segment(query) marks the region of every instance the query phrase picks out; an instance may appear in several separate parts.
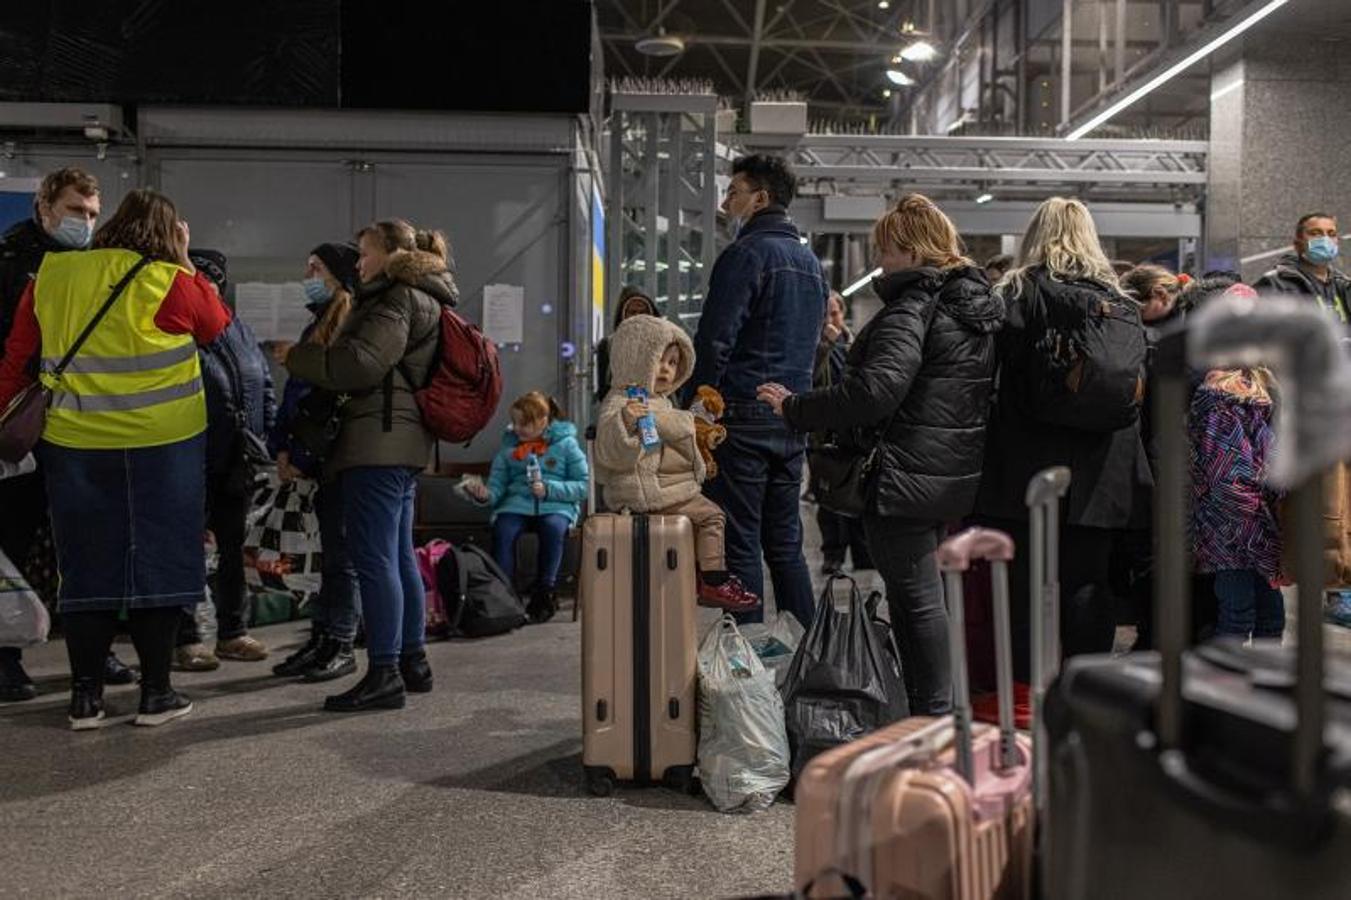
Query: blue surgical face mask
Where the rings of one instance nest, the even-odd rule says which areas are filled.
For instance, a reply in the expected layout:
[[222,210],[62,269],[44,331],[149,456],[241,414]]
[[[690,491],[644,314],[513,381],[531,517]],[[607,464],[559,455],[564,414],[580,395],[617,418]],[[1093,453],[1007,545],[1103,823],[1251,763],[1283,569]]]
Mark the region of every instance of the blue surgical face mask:
[[305,278],[301,283],[307,299],[307,305],[323,304],[331,299],[333,292],[327,285],[323,278]]
[[83,249],[89,246],[92,240],[94,228],[92,223],[85,217],[66,216],[62,218],[57,228],[51,235],[54,240],[62,246],[71,249]]
[[1304,256],[1307,261],[1316,265],[1326,265],[1336,259],[1339,254],[1339,247],[1337,239],[1327,236],[1319,236],[1308,239]]

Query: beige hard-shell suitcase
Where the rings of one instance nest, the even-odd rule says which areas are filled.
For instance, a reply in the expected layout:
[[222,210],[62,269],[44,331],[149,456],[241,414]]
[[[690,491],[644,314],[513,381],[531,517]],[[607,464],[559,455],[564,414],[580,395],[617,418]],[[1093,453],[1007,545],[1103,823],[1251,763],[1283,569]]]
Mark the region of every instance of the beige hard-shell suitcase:
[[693,530],[690,521],[682,516],[595,514],[584,520],[579,588],[582,607],[584,763],[588,789],[597,796],[610,794],[616,781],[665,784],[687,791],[691,786],[697,746],[696,581]]

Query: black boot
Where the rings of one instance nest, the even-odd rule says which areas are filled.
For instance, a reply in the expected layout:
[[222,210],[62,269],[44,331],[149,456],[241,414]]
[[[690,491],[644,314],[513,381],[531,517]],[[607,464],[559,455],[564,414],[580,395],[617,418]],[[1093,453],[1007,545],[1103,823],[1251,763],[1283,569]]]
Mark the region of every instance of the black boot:
[[72,730],[76,731],[98,729],[101,725],[105,715],[103,697],[103,685],[92,678],[81,678],[73,680],[68,718]]
[[0,703],[20,702],[30,700],[37,696],[36,688],[22,665],[20,653],[17,649],[0,648]]
[[417,650],[401,656],[399,667],[406,691],[410,693],[427,693],[433,690],[433,675],[424,650]]
[[352,674],[358,669],[351,642],[325,636],[319,646],[310,664],[300,673],[303,681],[313,683],[329,681]]
[[192,711],[193,706],[189,698],[176,692],[172,687],[152,688],[143,685],[139,710],[132,724],[144,727],[156,727],[187,715]]
[[303,646],[280,663],[274,666],[272,671],[275,675],[283,677],[293,677],[301,675],[305,670],[311,666],[315,659],[325,635],[323,629],[313,625],[309,639]]
[[405,685],[396,665],[371,665],[366,674],[351,690],[341,694],[327,697],[324,703],[325,711],[350,712],[374,709],[397,709],[405,706]]
[[527,607],[527,616],[532,623],[539,624],[549,621],[557,613],[558,607],[556,592],[551,588],[549,589],[538,589],[534,591]]
[[120,661],[115,654],[110,652],[106,659],[103,680],[105,684],[118,685],[127,685],[135,683],[137,679],[137,674],[135,670]]

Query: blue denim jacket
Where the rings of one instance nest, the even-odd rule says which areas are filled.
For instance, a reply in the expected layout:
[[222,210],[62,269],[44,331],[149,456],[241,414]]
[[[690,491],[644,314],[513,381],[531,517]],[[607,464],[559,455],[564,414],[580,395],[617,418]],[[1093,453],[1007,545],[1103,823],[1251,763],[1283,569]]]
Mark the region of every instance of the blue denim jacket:
[[810,391],[815,352],[824,320],[829,289],[816,256],[801,242],[799,231],[782,208],[770,207],[757,214],[744,226],[737,239],[720,254],[713,268],[695,340],[696,363],[687,385],[687,397],[699,385],[707,384],[717,388],[728,402],[729,411],[754,404],[757,386],[766,382],[779,382],[795,393]]

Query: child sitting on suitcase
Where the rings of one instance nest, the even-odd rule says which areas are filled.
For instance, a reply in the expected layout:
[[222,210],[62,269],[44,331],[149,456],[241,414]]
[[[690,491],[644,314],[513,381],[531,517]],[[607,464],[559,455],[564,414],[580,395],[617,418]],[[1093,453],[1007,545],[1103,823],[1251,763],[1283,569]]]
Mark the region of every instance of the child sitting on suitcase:
[[507,577],[514,578],[516,541],[524,531],[533,530],[538,534],[537,576],[527,612],[533,622],[548,621],[557,610],[556,585],[568,531],[578,518],[580,503],[587,497],[589,480],[587,460],[576,439],[576,427],[566,420],[553,398],[534,390],[518,398],[510,407],[511,426],[505,431],[501,448],[493,460],[487,484],[471,483],[465,488],[477,501],[493,504],[493,556]]
[[759,599],[726,569],[724,550],[725,514],[700,492],[707,470],[696,439],[695,413],[675,408],[669,397],[690,377],[694,362],[693,344],[682,328],[664,319],[650,316],[636,316],[622,322],[610,338],[611,385],[598,416],[594,462],[597,480],[603,486],[605,503],[611,510],[660,515],[686,515],[694,527],[699,579],[699,603],[739,613],[759,607]]
[[1214,590],[1218,605],[1217,636],[1281,640],[1285,624],[1283,595],[1276,586],[1280,579],[1282,550],[1277,505],[1280,496],[1264,484],[1267,459],[1273,441],[1271,375],[1265,368],[1210,371],[1194,394],[1190,406],[1193,541],[1196,572],[1214,574]]

